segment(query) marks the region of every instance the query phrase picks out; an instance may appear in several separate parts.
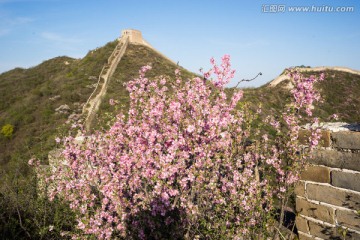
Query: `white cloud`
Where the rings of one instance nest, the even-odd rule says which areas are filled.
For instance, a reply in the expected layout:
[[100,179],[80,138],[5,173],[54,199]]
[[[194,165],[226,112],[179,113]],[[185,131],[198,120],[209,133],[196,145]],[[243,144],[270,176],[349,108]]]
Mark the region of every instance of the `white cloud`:
[[20,25],[29,23],[34,21],[34,19],[26,17],[18,17],[11,19],[7,19],[6,22],[11,25]]
[[51,32],[42,32],[41,35],[41,37],[47,40],[48,40],[59,43],[78,43],[82,42],[82,40],[77,38],[67,37],[62,36],[59,34]]
[[19,26],[25,25],[29,23],[34,21],[34,19],[27,17],[9,17],[5,15],[7,14],[1,14],[0,12],[0,37],[10,34],[13,31]]

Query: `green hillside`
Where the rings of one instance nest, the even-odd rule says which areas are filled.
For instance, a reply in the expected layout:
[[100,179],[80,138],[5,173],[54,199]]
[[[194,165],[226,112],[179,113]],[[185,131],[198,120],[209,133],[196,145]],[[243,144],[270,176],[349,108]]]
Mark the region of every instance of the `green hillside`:
[[[29,158],[34,155],[46,163],[47,154],[55,145],[54,139],[60,132],[64,132],[69,127],[65,123],[70,119],[76,119],[81,118],[82,107],[94,89],[100,72],[118,42],[113,41],[100,48],[90,51],[83,59],[75,59],[67,57],[58,57],[48,60],[37,66],[27,69],[15,69],[0,75],[0,127],[11,125],[14,129],[12,135],[5,138],[4,134],[0,134],[0,165],[3,170],[14,163],[26,163]],[[195,75],[189,72],[166,59],[148,47],[130,44],[127,49],[110,82],[108,89],[98,115],[100,120],[104,118],[105,112],[113,115],[114,108],[109,107],[109,98],[119,100],[126,108],[128,101],[128,94],[124,86],[127,81],[138,76],[139,67],[149,64],[154,68],[149,72],[149,77],[163,75],[172,76],[176,68],[181,68],[184,77],[191,77]],[[103,121],[97,121],[94,126],[98,128],[102,127]]]
[[120,104],[120,108],[125,114],[129,103],[129,96],[124,84],[130,80],[139,77],[139,69],[143,66],[148,65],[152,66],[152,70],[148,71],[146,76],[150,78],[156,77],[161,75],[173,78],[176,69],[180,69],[183,79],[192,78],[196,75],[166,59],[153,50],[145,46],[129,44],[126,51],[114,73],[110,80],[108,88],[97,115],[97,120],[93,125],[97,129],[106,125],[106,121],[115,117],[114,107],[109,104],[109,100],[112,99],[117,100]]
[[[54,139],[58,129],[63,125],[71,114],[80,114],[81,108],[93,90],[92,84],[96,83],[98,74],[117,42],[111,42],[101,48],[90,52],[82,59],[74,59],[67,57],[59,57],[46,61],[35,67],[27,69],[20,69],[18,68],[0,75],[0,126],[7,124],[14,125],[14,132],[11,137],[0,136],[0,167],[5,168],[8,163],[15,162],[23,162],[31,156],[36,155],[45,161],[48,151],[53,147],[55,143]],[[55,110],[66,103],[70,110],[57,111]]]
[[[330,116],[333,114],[337,114],[340,118],[336,121],[341,121],[351,123],[360,122],[360,110],[359,106],[360,102],[360,75],[353,74],[339,71],[328,70],[324,72],[325,74],[325,80],[316,84],[315,87],[320,91],[322,98],[322,102],[317,103],[315,106],[314,116],[318,117],[322,121],[329,121]],[[258,88],[248,88],[244,89],[244,96],[243,101],[248,102],[254,111],[257,109],[258,104],[262,103],[263,114],[279,114],[290,97],[290,91],[284,87],[288,85],[288,80],[286,80],[275,87],[270,87],[268,84]],[[320,72],[308,72],[303,75],[308,76],[312,75],[319,76]]]

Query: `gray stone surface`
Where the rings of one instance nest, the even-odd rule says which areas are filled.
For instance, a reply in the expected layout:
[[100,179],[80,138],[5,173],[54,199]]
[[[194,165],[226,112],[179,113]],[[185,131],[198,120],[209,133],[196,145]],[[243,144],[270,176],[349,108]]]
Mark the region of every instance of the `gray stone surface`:
[[334,150],[316,150],[314,153],[314,157],[309,161],[314,164],[324,165],[329,167],[353,170],[356,171],[360,171],[360,153],[358,152],[354,153],[350,152],[341,152]]
[[340,189],[328,186],[314,184],[308,183],[306,186],[306,190],[308,198],[309,199],[318,201],[330,204],[336,206],[338,206],[354,210],[359,210],[360,208],[360,193],[347,191],[348,190]]
[[356,213],[352,211],[341,210],[337,210],[336,212],[336,216],[338,224],[353,229],[353,230],[360,231],[360,214]]
[[331,133],[332,141],[332,146],[337,148],[346,149],[359,150],[360,148],[360,132],[348,132],[342,131],[344,132],[337,132]]
[[331,184],[334,186],[352,190],[360,192],[360,173],[353,172],[349,172],[337,171],[335,170],[331,172]]
[[304,199],[300,198],[296,198],[296,212],[306,216],[314,218],[328,223],[335,224],[335,217],[334,219],[335,214],[335,210],[332,208],[327,206],[316,204],[309,202]]
[[310,221],[309,222],[309,226],[310,234],[317,237],[324,239],[332,239],[341,240],[340,236],[337,232],[337,229],[333,227],[326,226],[321,224]]
[[305,129],[314,129],[319,128],[324,130],[328,130],[332,132],[347,131],[360,131],[360,124],[356,123],[355,124],[351,124],[343,122],[321,122],[323,123],[315,124],[311,124],[313,125],[307,124],[302,127]]

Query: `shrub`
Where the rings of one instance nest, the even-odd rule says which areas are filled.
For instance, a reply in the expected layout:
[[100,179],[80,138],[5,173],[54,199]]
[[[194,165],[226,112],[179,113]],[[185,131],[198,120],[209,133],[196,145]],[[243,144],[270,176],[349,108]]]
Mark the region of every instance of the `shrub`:
[[[146,66],[141,68],[139,77],[128,83],[127,88],[130,94],[130,107],[127,118],[121,113],[117,115],[115,122],[108,131],[96,133],[90,136],[82,135],[86,139],[80,144],[71,137],[64,138],[64,150],[61,158],[54,164],[52,172],[48,178],[50,198],[65,199],[76,214],[78,231],[73,237],[85,238],[93,235],[98,238],[151,239],[246,239],[269,236],[275,210],[274,199],[278,198],[284,207],[287,197],[287,191],[298,179],[300,170],[304,167],[308,155],[297,142],[300,113],[311,115],[312,102],[319,97],[312,87],[316,77],[304,78],[296,72],[290,73],[296,87],[292,92],[294,99],[281,116],[270,116],[265,119],[259,119],[259,114],[250,112],[245,105],[239,110],[235,109],[243,93],[236,88],[229,99],[224,91],[224,86],[234,77],[234,71],[230,67],[229,56],[224,56],[220,66],[211,60],[213,67],[200,78],[182,80],[180,71],[176,70],[174,81],[164,77],[149,79],[144,75],[152,67]],[[316,130],[310,138],[310,150],[317,145],[318,136]],[[263,129],[271,128],[274,136],[265,133]]]
[[7,138],[11,138],[13,134],[14,130],[14,126],[10,124],[5,124],[1,129],[1,134],[5,136]]

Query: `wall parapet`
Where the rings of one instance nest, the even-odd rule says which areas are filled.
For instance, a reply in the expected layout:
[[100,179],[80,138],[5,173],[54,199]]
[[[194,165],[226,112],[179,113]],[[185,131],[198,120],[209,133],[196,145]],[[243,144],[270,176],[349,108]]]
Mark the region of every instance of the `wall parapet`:
[[[321,126],[322,130],[320,142],[320,146],[315,152],[310,164],[302,174],[300,181],[295,188],[297,217],[296,222],[300,240],[315,239],[360,239],[360,125],[341,123],[334,123]],[[299,135],[299,139],[302,144],[306,144],[306,140],[310,130],[302,130]]]

